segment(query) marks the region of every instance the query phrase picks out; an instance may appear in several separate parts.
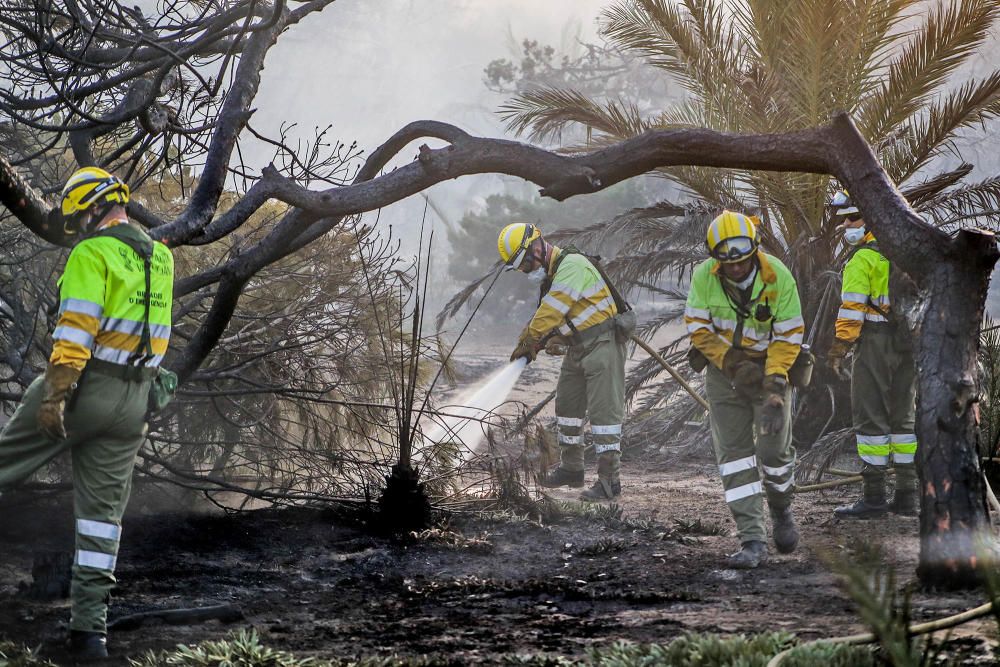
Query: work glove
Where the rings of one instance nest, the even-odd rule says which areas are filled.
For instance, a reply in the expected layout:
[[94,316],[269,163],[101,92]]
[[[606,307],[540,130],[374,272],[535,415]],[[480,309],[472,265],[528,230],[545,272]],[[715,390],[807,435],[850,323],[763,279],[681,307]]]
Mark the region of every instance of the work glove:
[[784,425],[785,392],[787,387],[787,380],[779,375],[772,374],[767,376],[762,383],[762,388],[764,397],[760,421],[760,432],[764,435],[780,433]]
[[555,335],[548,339],[544,348],[546,353],[553,356],[562,356],[566,354],[570,341],[567,337],[560,335]]
[[731,381],[737,392],[748,398],[756,398],[759,394],[759,390],[764,377],[761,363],[752,359],[742,350],[731,348],[724,357],[722,370]]
[[511,362],[523,357],[528,359],[529,362],[534,361],[537,357],[539,349],[537,341],[530,338],[523,338],[518,344],[512,353],[510,357]]
[[839,339],[835,339],[827,355],[827,364],[836,377],[844,381],[849,381],[851,378],[851,372],[847,365],[847,356],[851,349],[851,343]]
[[66,365],[58,364],[49,364],[45,373],[44,380],[43,398],[36,416],[36,422],[41,433],[54,440],[62,440],[66,438],[66,433],[64,423],[64,412],[66,400],[75,388],[82,371]]

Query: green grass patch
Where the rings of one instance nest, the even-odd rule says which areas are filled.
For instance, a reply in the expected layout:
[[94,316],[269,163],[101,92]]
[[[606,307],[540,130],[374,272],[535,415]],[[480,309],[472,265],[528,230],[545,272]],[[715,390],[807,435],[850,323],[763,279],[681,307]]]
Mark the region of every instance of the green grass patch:
[[[672,667],[764,667],[774,655],[795,645],[796,640],[792,634],[778,632],[727,637],[711,634],[686,634],[666,644],[639,644],[617,642],[608,646],[591,648],[585,657],[579,658],[528,654],[503,656],[501,664],[534,667],[648,667],[668,665]],[[242,630],[223,640],[203,642],[195,646],[179,646],[171,651],[152,652],[130,662],[133,667],[447,667],[463,664],[459,658],[450,656],[364,658],[359,660],[300,658],[290,653],[265,647],[254,630]],[[834,644],[814,644],[792,652],[782,663],[782,667],[868,667],[874,665],[873,654],[869,648]],[[53,667],[50,662],[10,662],[11,667]]]

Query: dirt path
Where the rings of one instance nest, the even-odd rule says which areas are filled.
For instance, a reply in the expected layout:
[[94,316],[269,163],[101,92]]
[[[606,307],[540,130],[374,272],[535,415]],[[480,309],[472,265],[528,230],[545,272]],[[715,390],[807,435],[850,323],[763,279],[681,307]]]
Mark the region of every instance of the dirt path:
[[[862,630],[820,553],[835,559],[853,559],[861,545],[881,544],[905,583],[914,570],[917,520],[895,518],[848,525],[830,520],[830,509],[847,495],[798,497],[794,508],[805,532],[800,550],[748,573],[724,569],[723,555],[737,546],[732,536],[699,533],[733,530],[712,466],[698,464],[667,470],[626,470],[623,512],[582,510],[549,527],[522,520],[456,519],[451,528],[462,535],[399,544],[369,535],[329,513],[314,511],[264,511],[235,516],[176,515],[134,518],[127,523],[119,565],[120,584],[111,608],[111,618],[138,611],[226,603],[239,604],[247,619],[230,627],[213,622],[186,626],[157,625],[111,635],[114,664],[125,664],[124,656],[223,636],[234,627],[253,625],[269,645],[326,657],[433,654],[453,658],[456,664],[492,663],[508,652],[580,655],[587,646],[623,639],[640,642],[665,641],[686,631],[737,633],[782,629],[810,639]],[[61,659],[59,623],[68,617],[67,603],[25,601],[16,585],[28,579],[33,551],[68,547],[72,527],[65,506],[45,516],[3,511],[0,526],[3,568],[0,572],[0,632]],[[978,594],[932,595],[918,592],[913,598],[915,621],[957,612],[981,602]],[[962,635],[995,636],[992,621],[961,628]]]

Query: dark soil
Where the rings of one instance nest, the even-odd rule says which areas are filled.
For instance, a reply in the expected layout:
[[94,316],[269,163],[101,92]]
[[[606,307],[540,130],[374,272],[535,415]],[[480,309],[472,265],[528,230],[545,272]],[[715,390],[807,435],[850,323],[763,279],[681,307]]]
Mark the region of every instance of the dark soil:
[[[624,515],[569,514],[553,526],[525,520],[489,520],[453,517],[449,528],[404,541],[372,536],[356,520],[328,510],[265,510],[234,515],[202,514],[135,516],[126,522],[110,619],[144,611],[231,603],[239,606],[246,619],[229,625],[213,621],[184,625],[149,624],[136,629],[111,633],[109,644],[117,665],[145,651],[222,637],[237,627],[254,626],[269,646],[322,657],[441,655],[460,663],[495,663],[506,653],[580,655],[587,647],[622,640],[661,643],[687,631],[736,633],[783,629],[808,639],[848,634],[864,630],[826,562],[851,562],[878,544],[905,586],[915,569],[917,520],[896,518],[848,524],[831,520],[831,509],[852,492],[797,497],[795,510],[805,533],[799,550],[749,573],[725,569],[724,554],[737,547],[713,466],[700,464],[667,471],[625,469]],[[72,526],[69,508],[64,501],[43,507],[0,509],[0,635],[42,649],[42,654],[60,662],[69,601],[31,601],[19,587],[29,582],[34,553],[71,550]],[[937,594],[917,591],[913,599],[914,621],[938,618],[982,603],[981,592]],[[984,637],[995,637],[995,625],[988,619],[955,631],[986,652]]]

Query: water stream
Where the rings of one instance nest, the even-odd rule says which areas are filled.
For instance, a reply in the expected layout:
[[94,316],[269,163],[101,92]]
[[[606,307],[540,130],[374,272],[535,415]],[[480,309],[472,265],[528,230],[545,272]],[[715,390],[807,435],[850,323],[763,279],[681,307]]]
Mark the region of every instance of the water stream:
[[482,382],[469,389],[439,409],[450,416],[436,418],[432,426],[425,431],[424,437],[428,442],[438,443],[444,441],[461,442],[466,455],[476,452],[486,435],[487,424],[480,421],[487,418],[495,410],[504,403],[527,364],[527,359],[521,358],[498,370]]

